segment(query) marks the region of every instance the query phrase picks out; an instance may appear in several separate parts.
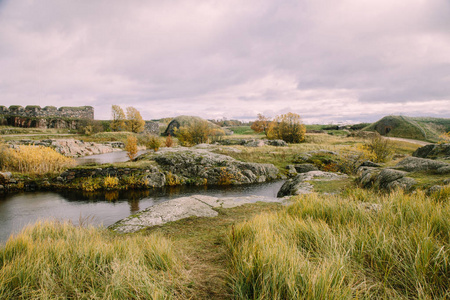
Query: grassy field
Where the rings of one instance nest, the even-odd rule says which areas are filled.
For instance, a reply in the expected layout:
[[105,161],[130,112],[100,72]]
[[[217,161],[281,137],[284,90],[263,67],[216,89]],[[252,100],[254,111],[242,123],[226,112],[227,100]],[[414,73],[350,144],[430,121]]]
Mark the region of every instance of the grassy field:
[[450,297],[450,203],[420,192],[410,195],[399,192],[384,194],[348,186],[344,191],[336,195],[313,194],[294,198],[289,207],[274,203],[256,203],[230,209],[218,209],[219,216],[215,218],[189,218],[151,228],[138,234],[126,235],[115,235],[103,229],[76,227],[66,223],[40,223],[28,228],[10,240],[0,251],[0,299],[53,299],[57,298],[86,299],[444,299]]
[[450,206],[448,202],[438,202],[422,193],[407,195],[399,192],[388,195],[383,195],[361,190],[352,190],[344,196],[326,196],[312,195],[295,198],[293,205],[280,212],[259,215],[230,229],[227,235],[227,250],[231,260],[230,275],[232,293],[235,299],[445,299],[450,297],[450,222]]
[[[118,235],[104,229],[53,221],[41,222],[26,228],[0,247],[0,299],[446,299],[450,298],[450,188],[427,196],[421,189],[409,195],[399,191],[388,194],[357,188],[351,177],[345,180],[332,182],[318,181],[312,183],[317,194],[293,197],[289,206],[273,203],[255,203],[229,209],[217,209],[219,216],[214,218],[189,218],[150,228],[136,234]],[[284,147],[266,147],[220,146],[218,151],[242,161],[272,163],[282,170],[289,164],[305,162],[303,156],[306,152],[325,150],[307,159],[322,168],[332,168],[335,162],[340,162],[361,152],[367,140],[323,134],[307,134],[305,142]],[[393,166],[405,155],[410,155],[420,145],[393,140],[388,147],[397,155],[384,166]],[[443,181],[446,176],[420,172],[408,174],[426,188]],[[91,136],[92,141],[125,140],[127,133],[102,133]],[[115,164],[124,167],[142,167],[152,165],[152,160]],[[235,138],[262,137],[249,132],[245,125]]]

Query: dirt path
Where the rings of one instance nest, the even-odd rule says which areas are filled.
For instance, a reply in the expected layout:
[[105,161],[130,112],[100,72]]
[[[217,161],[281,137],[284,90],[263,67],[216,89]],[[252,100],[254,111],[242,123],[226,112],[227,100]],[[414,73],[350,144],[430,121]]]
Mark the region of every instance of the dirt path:
[[390,140],[394,140],[407,142],[421,145],[422,146],[428,145],[431,144],[431,143],[419,140],[408,139],[404,138],[388,137],[383,137]]
[[174,242],[174,247],[181,252],[188,270],[186,277],[187,294],[181,296],[181,298],[192,299],[233,299],[230,288],[228,284],[228,260],[226,250],[225,237],[232,225],[246,220],[259,213],[271,211],[277,211],[282,208],[281,204],[275,203],[255,203],[229,209],[219,209],[219,216],[212,218],[189,218],[166,224],[162,226],[150,228],[147,232],[160,232],[169,238]]

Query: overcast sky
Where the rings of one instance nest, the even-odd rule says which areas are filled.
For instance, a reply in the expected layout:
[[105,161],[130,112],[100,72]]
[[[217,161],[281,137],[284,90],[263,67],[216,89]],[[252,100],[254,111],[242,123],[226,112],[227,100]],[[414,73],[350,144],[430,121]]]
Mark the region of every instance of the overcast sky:
[[89,105],[95,107],[95,119],[110,119],[112,105],[135,106],[146,120],[185,114],[217,119],[221,118],[251,120],[260,112],[270,117],[287,112],[299,113],[306,123],[375,121],[385,115],[450,117],[450,0],[239,0],[196,1],[92,0],[0,0],[0,105],[80,106]]

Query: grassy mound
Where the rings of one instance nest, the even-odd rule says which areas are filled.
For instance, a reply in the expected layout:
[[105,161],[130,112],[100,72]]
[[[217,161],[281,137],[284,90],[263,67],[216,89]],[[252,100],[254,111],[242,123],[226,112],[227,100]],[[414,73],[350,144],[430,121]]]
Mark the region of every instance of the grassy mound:
[[207,121],[210,128],[212,129],[216,128],[220,128],[219,126],[209,121],[203,119],[197,116],[190,116],[183,115],[175,117],[168,125],[167,128],[164,133],[164,135],[174,135],[174,131],[173,133],[174,128],[184,127],[188,127],[192,125],[192,124],[196,122]]
[[450,130],[450,119],[436,118],[415,118],[403,116],[386,116],[380,120],[364,128],[363,130],[372,131],[376,131],[385,136],[405,138],[422,140],[433,141],[438,141],[441,134]]

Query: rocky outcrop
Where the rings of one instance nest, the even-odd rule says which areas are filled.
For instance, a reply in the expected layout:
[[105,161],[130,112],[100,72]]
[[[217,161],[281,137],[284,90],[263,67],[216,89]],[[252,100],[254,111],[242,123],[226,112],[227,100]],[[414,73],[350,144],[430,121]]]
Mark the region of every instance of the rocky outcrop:
[[424,146],[419,148],[412,154],[414,157],[423,158],[435,159],[438,158],[450,158],[450,144],[448,143],[446,144],[432,144]]
[[124,177],[132,177],[140,182],[142,188],[147,188],[162,187],[166,185],[166,174],[154,166],[150,166],[146,168],[119,168],[115,167],[81,168],[77,168],[69,169],[62,173],[57,177],[57,181],[63,183],[67,182],[69,183],[80,178],[85,178],[108,177],[106,176],[115,177],[120,179],[124,179]]
[[265,182],[273,180],[278,178],[280,174],[277,168],[271,164],[246,163],[238,161],[228,156],[209,152],[207,149],[168,148],[156,153],[148,153],[136,158],[140,161],[149,160],[148,167],[136,168],[105,167],[77,168],[73,168],[64,172],[57,178],[60,183],[71,182],[79,178],[96,177],[116,177],[121,180],[131,176],[135,179],[139,181],[139,188],[144,188],[161,187],[167,185],[234,185]]
[[14,147],[20,145],[28,145],[43,146],[52,148],[59,153],[69,157],[78,157],[85,156],[108,153],[115,151],[119,151],[124,148],[124,144],[121,142],[110,142],[102,144],[98,143],[90,142],[84,142],[79,140],[71,139],[51,139],[36,141],[23,139],[18,141],[12,141],[8,143]]
[[171,200],[157,204],[136,214],[121,220],[111,226],[110,229],[120,233],[129,233],[138,231],[148,227],[160,225],[186,218],[193,217],[215,217],[219,213],[213,208],[229,208],[239,206],[248,203],[254,203],[259,201],[270,202],[280,202],[275,199],[258,196],[238,197],[232,197],[220,198],[202,195],[194,195],[189,197],[184,197]]
[[415,157],[407,157],[398,163],[394,168],[410,172],[427,171],[433,171],[439,174],[450,174],[450,164],[440,161],[434,160]]
[[371,167],[361,166],[358,170],[358,176],[357,180],[362,187],[368,188],[373,187],[385,190],[391,191],[400,188],[407,191],[411,190],[417,182],[413,179],[406,176],[407,172],[387,168],[385,169],[380,169],[375,167]]
[[273,164],[263,164],[242,162],[228,156],[210,152],[204,149],[194,149],[196,150],[173,151],[168,151],[154,155],[150,158],[156,161],[161,169],[165,171],[178,176],[181,180],[205,182],[209,185],[234,184],[243,184],[263,182],[276,179],[280,175],[278,170]]
[[306,194],[311,193],[313,189],[313,185],[308,181],[321,181],[340,180],[348,177],[347,175],[335,173],[319,171],[311,171],[306,173],[300,174],[293,178],[286,181],[277,193],[277,197],[281,197],[288,196]]
[[303,164],[289,165],[285,168],[288,170],[288,175],[291,177],[296,175],[300,173],[306,173],[312,171],[316,171],[320,170],[314,165],[309,163],[305,163]]
[[247,147],[259,147],[268,146],[285,147],[289,145],[284,141],[282,140],[276,140],[256,139],[226,139],[216,142],[222,145],[239,145]]

